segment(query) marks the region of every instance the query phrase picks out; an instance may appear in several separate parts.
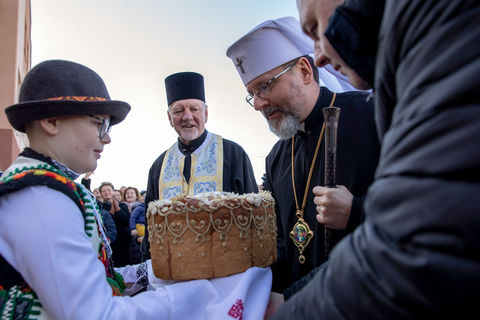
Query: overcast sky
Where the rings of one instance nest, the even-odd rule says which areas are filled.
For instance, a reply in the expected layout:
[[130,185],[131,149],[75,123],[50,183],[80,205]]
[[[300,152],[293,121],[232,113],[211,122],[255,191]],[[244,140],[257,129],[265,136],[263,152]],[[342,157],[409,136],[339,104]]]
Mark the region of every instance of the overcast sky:
[[263,173],[265,157],[277,139],[270,131],[264,117],[244,102],[246,91],[231,61],[224,53],[231,44],[261,22],[286,16],[293,16],[298,19],[295,0],[179,0],[175,1],[157,0],[33,0],[32,4],[32,65],[50,59],[72,60],[94,69],[104,79],[112,99],[125,101],[131,104],[132,110],[125,121],[113,128],[111,133],[112,143],[105,148],[92,179],[92,188],[97,186],[103,181],[111,181],[117,189],[122,185],[146,189],[148,170],[155,159],[176,141],[177,135],[168,122],[164,80],[169,74],[185,71],[199,72],[204,75],[209,116],[206,129],[240,144],[247,152],[252,162],[258,184]]

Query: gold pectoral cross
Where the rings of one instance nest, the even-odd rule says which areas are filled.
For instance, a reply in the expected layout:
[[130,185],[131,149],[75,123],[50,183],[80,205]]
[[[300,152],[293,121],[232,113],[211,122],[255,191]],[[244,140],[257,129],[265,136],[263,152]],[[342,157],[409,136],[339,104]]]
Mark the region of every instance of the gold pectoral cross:
[[297,211],[296,216],[297,214],[298,220],[290,233],[290,237],[299,250],[299,261],[302,265],[305,261],[305,257],[303,254],[303,252],[310,241],[314,237],[314,232],[310,229],[308,224],[304,221],[302,212]]

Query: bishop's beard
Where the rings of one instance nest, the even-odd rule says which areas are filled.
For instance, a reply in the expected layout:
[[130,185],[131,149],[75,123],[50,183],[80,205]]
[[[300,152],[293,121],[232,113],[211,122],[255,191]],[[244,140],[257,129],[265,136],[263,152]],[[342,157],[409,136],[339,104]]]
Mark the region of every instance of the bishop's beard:
[[[297,130],[301,128],[302,116],[303,111],[306,104],[305,97],[305,92],[302,86],[292,82],[288,92],[288,97],[284,103],[278,105],[270,106],[262,110],[263,115],[265,116],[268,122],[270,130],[281,139],[288,139],[292,137],[296,134]],[[269,119],[267,116],[275,112],[279,112],[283,115],[278,119]]]
[[[301,120],[300,109],[299,104],[294,102],[292,103],[287,103],[282,106],[271,106],[262,111],[268,122],[270,130],[281,139],[286,139],[290,138],[295,135],[298,129],[301,128]],[[278,119],[268,119],[267,115],[274,112],[278,112],[282,113],[282,117]]]
[[281,139],[286,139],[290,138],[295,135],[295,134],[300,127],[300,122],[296,119],[294,115],[290,113],[284,113],[282,112],[284,116],[279,120],[267,120],[269,125],[270,130]]

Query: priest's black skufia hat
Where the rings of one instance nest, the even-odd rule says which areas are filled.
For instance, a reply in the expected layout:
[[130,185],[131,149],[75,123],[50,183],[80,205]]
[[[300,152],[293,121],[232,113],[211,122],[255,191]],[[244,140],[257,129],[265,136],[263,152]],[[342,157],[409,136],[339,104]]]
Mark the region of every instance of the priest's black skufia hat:
[[101,114],[110,115],[110,124],[114,125],[124,120],[130,110],[130,106],[127,102],[111,100],[104,82],[97,73],[83,65],[69,61],[61,60],[49,60],[40,63],[30,70],[25,77],[20,89],[19,102],[6,108],[5,112],[12,127],[21,132],[25,132],[25,125],[33,121],[58,116]]
[[165,83],[167,98],[168,105],[171,105],[173,102],[186,99],[196,99],[201,100],[205,103],[204,80],[203,75],[193,72],[181,72],[170,75],[165,79]]

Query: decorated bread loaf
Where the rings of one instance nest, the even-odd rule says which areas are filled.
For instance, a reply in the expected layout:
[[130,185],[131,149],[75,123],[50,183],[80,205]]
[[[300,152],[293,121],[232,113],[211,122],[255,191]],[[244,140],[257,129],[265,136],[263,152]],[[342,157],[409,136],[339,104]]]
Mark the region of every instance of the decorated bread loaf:
[[252,193],[240,195],[226,192],[214,192],[175,198],[168,200],[160,200],[151,202],[148,207],[147,214],[150,249],[153,270],[156,277],[163,279],[180,280],[205,279],[226,276],[242,272],[253,266],[266,267],[275,262],[277,256],[276,249],[276,221],[274,209],[274,200],[269,192],[263,191],[259,193]]

